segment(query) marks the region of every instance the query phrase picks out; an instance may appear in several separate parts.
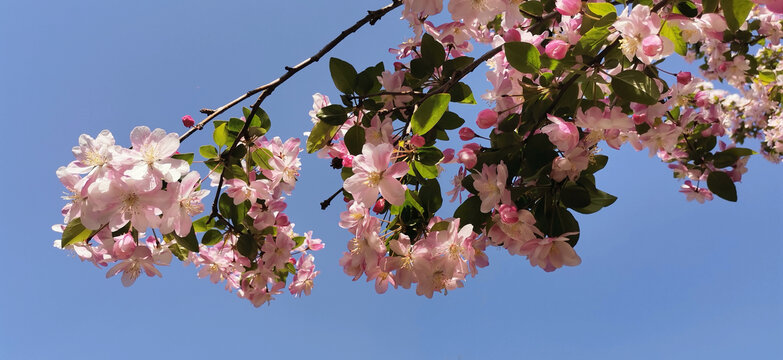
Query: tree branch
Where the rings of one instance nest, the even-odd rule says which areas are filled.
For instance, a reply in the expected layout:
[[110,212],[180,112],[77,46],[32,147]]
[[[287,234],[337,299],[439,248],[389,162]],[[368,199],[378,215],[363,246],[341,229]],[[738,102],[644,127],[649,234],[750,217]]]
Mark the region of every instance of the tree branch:
[[393,2],[380,9],[368,11],[367,15],[358,21],[352,26],[343,31],[314,55],[307,59],[292,67],[285,67],[286,73],[280,77],[266,84],[251,90],[222,106],[214,110],[203,120],[195,125],[181,136],[179,140],[182,142],[195,132],[202,129],[203,127],[217,116],[241,102],[260,92],[263,92],[260,97],[260,102],[272,93],[276,87],[282,84],[296,73],[311,64],[318,61],[349,35],[355,32],[365,24],[373,25],[385,15],[402,4],[402,0],[393,0]]

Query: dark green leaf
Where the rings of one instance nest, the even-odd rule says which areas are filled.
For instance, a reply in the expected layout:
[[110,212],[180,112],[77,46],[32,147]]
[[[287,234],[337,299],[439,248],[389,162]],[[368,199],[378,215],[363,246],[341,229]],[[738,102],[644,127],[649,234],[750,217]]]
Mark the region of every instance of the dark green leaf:
[[451,101],[454,102],[468,104],[476,104],[471,88],[467,85],[459,81],[449,92],[451,96]]
[[536,47],[530,43],[520,42],[506,42],[504,46],[505,55],[510,65],[520,72],[534,74],[538,73],[541,65],[540,58],[540,53]]
[[176,239],[178,244],[186,249],[196,253],[199,252],[199,247],[198,240],[196,236],[196,232],[192,226],[189,233],[185,237],[181,237],[175,233],[172,233]]
[[213,229],[209,229],[202,237],[202,244],[207,245],[207,246],[214,245],[218,243],[223,239],[223,235],[220,231]]
[[442,70],[441,72],[443,77],[450,78],[455,72],[464,68],[474,62],[474,58],[465,56],[460,57],[448,60],[443,63]]
[[[267,113],[262,109],[258,108],[250,121],[250,127],[262,128],[262,135],[268,131],[271,127],[271,121]],[[251,109],[243,107],[243,114],[247,120],[250,117]]]
[[698,10],[696,6],[693,2],[689,1],[682,1],[678,3],[677,2],[676,8],[680,13],[690,18],[696,17],[698,14]]
[[347,148],[351,155],[357,155],[362,153],[362,148],[365,142],[365,131],[363,127],[357,125],[350,128],[346,133],[344,138],[345,144]]
[[442,198],[441,189],[438,181],[434,179],[431,179],[424,182],[419,192],[419,196],[422,206],[424,209],[424,214],[429,217],[435,214],[438,209],[442,206],[443,199]]
[[441,221],[434,224],[430,227],[429,231],[433,232],[447,230],[450,223],[449,221]]
[[416,155],[415,159],[425,165],[435,165],[440,162],[443,157],[443,153],[436,147],[432,146],[424,146],[416,149]]
[[352,93],[356,82],[357,73],[354,67],[349,63],[337,58],[331,57],[329,64],[332,79],[337,89],[344,93]]
[[719,0],[702,0],[703,13],[714,13],[717,9],[717,5],[718,7]]
[[438,121],[437,126],[445,130],[451,130],[456,129],[462,126],[465,122],[460,116],[450,111],[446,111],[442,116],[440,120]]
[[594,27],[587,31],[579,40],[574,51],[578,54],[581,54],[593,56],[597,54],[599,49],[604,45],[610,33],[607,27]]
[[523,15],[531,15],[534,17],[539,17],[543,14],[544,8],[540,1],[525,1],[520,4],[520,9]]
[[244,256],[254,261],[258,254],[258,245],[255,239],[252,235],[248,234],[242,234],[237,241],[236,246],[237,251]]
[[439,67],[444,63],[446,55],[445,51],[442,44],[436,40],[430,35],[426,33],[422,34],[421,47],[421,53],[423,59],[428,62],[434,67]]
[[565,206],[573,209],[582,208],[587,206],[591,203],[591,199],[588,190],[581,186],[573,182],[569,181],[561,190],[561,200]]
[[617,95],[629,101],[649,105],[653,105],[657,103],[660,96],[660,92],[657,85],[654,80],[649,77],[642,72],[634,70],[626,70],[612,77],[611,86]]
[[424,101],[415,111],[411,119],[411,128],[414,134],[421,135],[425,134],[437,124],[441,117],[446,112],[451,96],[448,94],[435,94]]
[[481,206],[481,200],[479,196],[472,196],[467,199],[455,210],[454,217],[459,218],[461,227],[468,224],[473,224],[473,231],[480,234],[483,226],[489,219],[490,215],[486,213],[482,213],[480,210]]
[[324,107],[319,110],[316,115],[321,121],[326,123],[330,125],[339,126],[343,124],[347,119],[347,109],[339,105],[333,104]]
[[713,171],[708,175],[707,182],[709,190],[716,195],[728,201],[737,202],[737,193],[735,184],[727,173],[720,171]]
[[666,22],[661,29],[660,34],[665,37],[672,41],[674,45],[674,51],[683,56],[687,54],[687,45],[683,38],[682,39],[681,30],[676,26],[669,22]]

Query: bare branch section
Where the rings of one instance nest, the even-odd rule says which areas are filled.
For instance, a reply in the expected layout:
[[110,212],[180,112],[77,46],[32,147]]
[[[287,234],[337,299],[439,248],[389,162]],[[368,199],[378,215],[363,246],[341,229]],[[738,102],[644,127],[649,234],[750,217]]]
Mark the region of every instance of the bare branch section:
[[298,64],[292,67],[287,66],[285,74],[278,78],[266,84],[251,90],[226,104],[216,109],[203,109],[211,111],[205,119],[195,125],[181,136],[179,140],[183,141],[196,131],[201,129],[217,116],[236,105],[260,92],[264,91],[260,98],[261,101],[273,92],[276,87],[280,85],[302,69],[313,63],[318,61],[349,35],[353,33],[366,24],[373,25],[385,15],[396,8],[402,5],[402,0],[394,0],[393,2],[380,9],[368,11],[368,14],[353,25],[342,32],[314,55]]

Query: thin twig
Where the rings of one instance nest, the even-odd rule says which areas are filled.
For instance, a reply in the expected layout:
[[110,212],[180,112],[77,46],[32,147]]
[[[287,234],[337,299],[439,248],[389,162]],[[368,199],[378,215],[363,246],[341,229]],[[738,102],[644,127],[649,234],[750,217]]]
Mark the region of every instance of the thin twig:
[[402,0],[393,0],[393,2],[377,10],[368,11],[368,14],[352,26],[343,31],[314,55],[298,64],[292,67],[285,67],[286,73],[280,77],[266,84],[251,90],[222,106],[216,109],[203,120],[194,126],[182,135],[179,140],[181,142],[188,138],[194,132],[202,129],[203,127],[217,116],[243,101],[260,92],[264,91],[261,101],[267,96],[273,92],[275,88],[287,80],[299,71],[311,64],[318,61],[349,35],[355,32],[365,24],[373,25],[381,18],[389,12],[403,4]]

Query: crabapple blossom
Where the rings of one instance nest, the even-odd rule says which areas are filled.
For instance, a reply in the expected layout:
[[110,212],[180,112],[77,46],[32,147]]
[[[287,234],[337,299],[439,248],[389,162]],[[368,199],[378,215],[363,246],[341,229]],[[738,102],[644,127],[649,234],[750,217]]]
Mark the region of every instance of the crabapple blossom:
[[392,205],[401,205],[404,201],[405,187],[396,179],[408,172],[408,163],[398,162],[388,166],[392,159],[393,147],[389,144],[382,144],[375,146],[371,144],[365,144],[362,149],[362,154],[355,157],[353,163],[354,175],[345,180],[344,188],[350,193],[357,197],[358,201],[368,206],[375,203],[379,193]]

